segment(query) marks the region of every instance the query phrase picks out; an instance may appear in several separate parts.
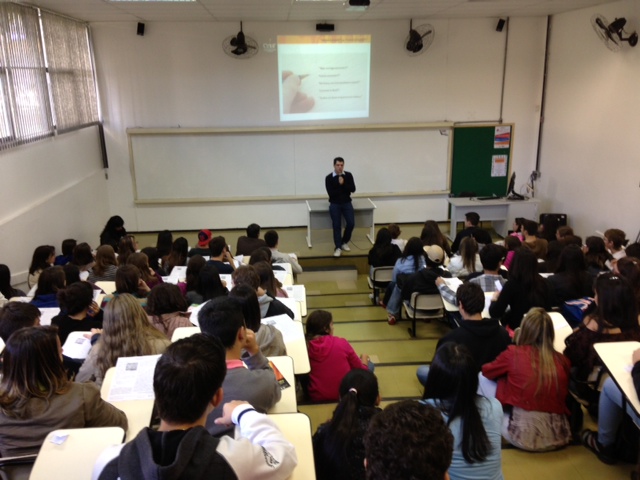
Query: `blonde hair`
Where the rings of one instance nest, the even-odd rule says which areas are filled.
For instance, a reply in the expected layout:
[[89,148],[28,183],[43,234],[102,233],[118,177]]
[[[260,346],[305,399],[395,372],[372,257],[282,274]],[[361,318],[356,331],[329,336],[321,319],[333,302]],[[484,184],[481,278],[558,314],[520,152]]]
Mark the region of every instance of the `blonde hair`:
[[99,354],[96,360],[99,376],[103,377],[108,369],[116,365],[118,357],[149,355],[157,353],[152,340],[166,339],[165,335],[151,325],[147,315],[137,299],[129,294],[118,294],[108,303],[104,311],[103,330],[99,343],[100,347]]
[[522,322],[517,340],[517,345],[522,346],[528,345],[534,347],[530,360],[533,371],[537,371],[538,375],[537,381],[536,394],[544,388],[549,390],[554,383],[556,388],[558,383],[557,367],[555,361],[555,357],[560,354],[555,351],[554,346],[554,339],[555,335],[552,319],[543,308],[534,307],[527,313]]

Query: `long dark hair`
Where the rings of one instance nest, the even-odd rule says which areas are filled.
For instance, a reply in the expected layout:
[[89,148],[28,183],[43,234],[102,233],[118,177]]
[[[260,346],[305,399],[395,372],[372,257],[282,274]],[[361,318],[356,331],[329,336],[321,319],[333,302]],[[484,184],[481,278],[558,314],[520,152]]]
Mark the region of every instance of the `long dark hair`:
[[325,425],[326,433],[323,443],[323,448],[329,459],[338,464],[344,464],[348,462],[346,455],[348,451],[348,446],[356,439],[364,434],[360,420],[359,409],[369,410],[369,417],[376,413],[375,407],[379,396],[379,390],[377,378],[371,371],[360,369],[353,369],[344,376],[340,384],[339,390],[340,400],[333,413],[332,417]]
[[66,279],[63,268],[60,266],[56,266],[45,269],[40,275],[35,293],[35,297],[55,293],[59,290],[64,288]]
[[261,326],[261,320],[260,307],[256,292],[256,290],[247,284],[242,284],[240,285],[235,285],[229,293],[229,297],[236,299],[241,304],[246,326],[255,332],[258,332]]
[[185,237],[180,237],[173,241],[172,245],[171,250],[163,265],[167,273],[170,274],[172,269],[176,266],[182,266],[186,265],[187,261],[188,249],[188,242]]
[[585,260],[588,266],[596,268],[600,270],[607,270],[606,262],[612,258],[610,254],[607,252],[604,241],[600,236],[590,236],[585,239],[585,244],[587,251],[585,254]]
[[511,267],[509,271],[509,281],[517,282],[522,285],[523,291],[527,292],[527,297],[531,304],[536,306],[545,305],[545,298],[546,284],[544,280],[538,273],[538,263],[537,258],[533,252],[526,248],[516,249]]
[[70,384],[59,353],[57,327],[24,327],[11,335],[8,340],[3,353],[2,378],[0,385],[0,411],[5,415],[11,418],[23,418],[27,411],[27,406],[31,398],[38,398],[47,400],[57,394],[62,394],[68,391]]
[[586,270],[586,265],[584,255],[580,247],[572,244],[573,245],[568,245],[562,249],[557,266],[554,273],[564,273],[572,288],[577,291],[581,291],[584,280],[587,275]]
[[639,329],[638,320],[638,307],[634,297],[634,293],[628,281],[623,276],[610,273],[606,273],[598,276],[595,282],[595,287],[597,308],[592,316],[597,322],[600,330],[607,328],[619,328],[623,331]]
[[0,292],[7,299],[17,296],[19,296],[19,291],[11,286],[11,274],[10,270],[8,266],[0,263]]
[[173,240],[172,232],[168,230],[163,230],[158,233],[156,247],[160,258],[164,257],[169,254],[172,248]]
[[414,271],[418,271],[420,267],[420,259],[424,257],[424,253],[422,241],[417,237],[411,237],[408,241],[405,247],[401,257],[401,261],[405,261],[408,257],[412,256],[414,263]]
[[423,229],[422,229],[420,238],[422,241],[424,246],[433,245],[437,245],[441,247],[449,257],[452,254],[450,244],[442,233],[437,223],[433,220],[427,220],[424,225]]
[[490,453],[491,447],[476,401],[477,396],[479,367],[468,348],[464,345],[448,342],[438,348],[427,377],[423,399],[436,399],[438,407],[448,416],[448,425],[459,416],[462,426],[462,452],[465,459],[468,463],[483,462]]
[[186,277],[187,291],[195,291],[197,288],[199,280],[199,273],[206,263],[206,261],[202,255],[196,254],[189,259],[186,271]]
[[332,314],[325,310],[317,310],[308,315],[306,326],[306,338],[308,342],[317,336],[330,335],[330,325],[332,321]]
[[272,266],[268,263],[264,261],[262,261],[254,264],[253,266],[257,274],[259,275],[261,284],[260,286],[271,296],[276,297],[278,293],[278,290],[282,288],[282,284],[277,280],[273,272]]
[[195,291],[202,296],[204,301],[227,295],[228,291],[223,285],[217,268],[213,265],[205,264],[199,272],[198,280],[198,284]]
[[29,270],[29,274],[33,275],[37,270],[43,270],[51,266],[47,261],[51,256],[55,254],[55,247],[48,245],[42,245],[44,246],[39,246],[35,249],[33,254],[32,259]]

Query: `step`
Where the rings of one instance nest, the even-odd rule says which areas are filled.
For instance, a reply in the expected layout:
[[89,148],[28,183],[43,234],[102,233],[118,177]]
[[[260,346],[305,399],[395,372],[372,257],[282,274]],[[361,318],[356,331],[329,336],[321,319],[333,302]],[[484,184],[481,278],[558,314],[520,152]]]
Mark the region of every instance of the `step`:
[[334,281],[338,283],[354,283],[354,289],[358,279],[358,271],[356,267],[352,265],[337,265],[333,266],[318,266],[306,267],[304,271],[297,275],[297,284],[305,284],[312,282]]

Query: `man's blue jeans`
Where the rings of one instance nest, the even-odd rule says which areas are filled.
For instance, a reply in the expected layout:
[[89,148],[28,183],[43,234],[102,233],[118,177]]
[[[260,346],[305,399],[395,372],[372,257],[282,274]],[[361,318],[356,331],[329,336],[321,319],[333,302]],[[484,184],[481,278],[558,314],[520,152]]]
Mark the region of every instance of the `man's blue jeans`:
[[[335,248],[339,248],[344,244],[350,243],[350,242],[355,223],[353,204],[349,202],[341,204],[335,203],[330,203],[329,211],[332,220],[333,232]],[[346,224],[343,236],[341,233],[342,221],[343,216]]]

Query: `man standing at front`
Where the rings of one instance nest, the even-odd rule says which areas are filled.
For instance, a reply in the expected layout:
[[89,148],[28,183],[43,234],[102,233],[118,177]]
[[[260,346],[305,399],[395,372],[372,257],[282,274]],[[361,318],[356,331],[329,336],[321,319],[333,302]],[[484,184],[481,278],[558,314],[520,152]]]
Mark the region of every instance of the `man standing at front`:
[[[330,207],[329,211],[332,220],[334,241],[335,247],[334,256],[339,257],[342,251],[351,251],[348,245],[355,224],[354,211],[350,195],[356,190],[354,179],[352,173],[344,171],[344,159],[341,157],[336,157],[333,163],[334,167],[334,171],[325,177],[325,184],[327,192],[329,196]],[[343,216],[346,224],[344,234],[341,233],[341,224]]]

